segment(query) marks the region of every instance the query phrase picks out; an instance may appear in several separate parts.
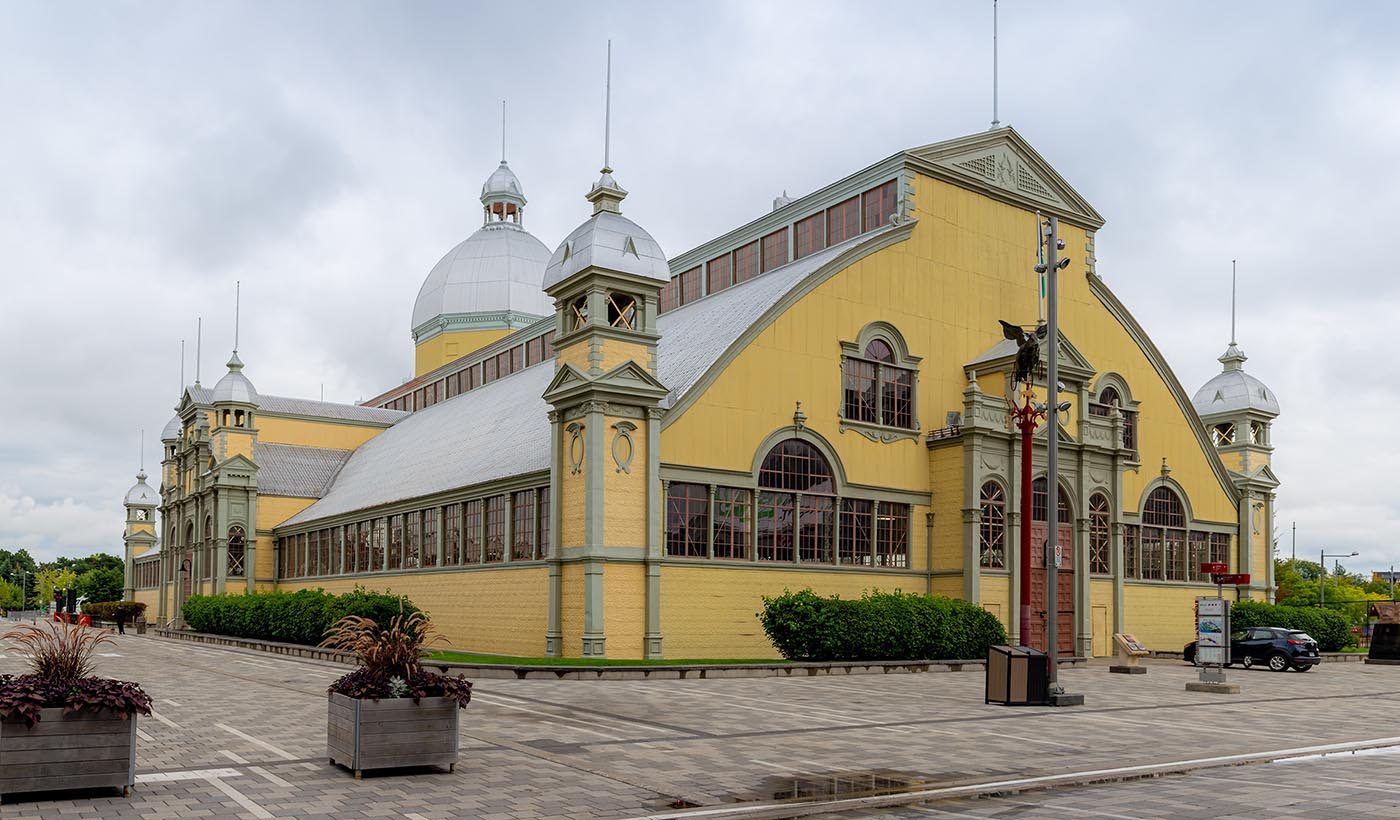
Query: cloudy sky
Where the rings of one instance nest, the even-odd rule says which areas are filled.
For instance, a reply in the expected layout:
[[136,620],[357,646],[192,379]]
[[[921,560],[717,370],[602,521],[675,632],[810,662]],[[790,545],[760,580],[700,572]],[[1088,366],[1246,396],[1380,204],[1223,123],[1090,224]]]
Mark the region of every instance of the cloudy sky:
[[[764,212],[777,192],[805,193],[903,148],[979,131],[991,120],[991,2],[612,3],[0,3],[0,278],[0,547],[25,546],[41,558],[120,549],[121,499],[138,466],[138,430],[146,428],[146,469],[159,466],[158,434],[179,394],[181,338],[194,380],[196,316],[204,316],[203,383],[216,382],[232,345],[234,280],[243,281],[241,356],[260,391],[353,402],[411,375],[411,302],[431,265],[479,225],[478,187],[500,158],[499,100],[510,100],[509,158],[531,198],[525,224],[551,248],[588,213],[582,196],[600,165],[604,42],[615,42],[613,162],[637,218],[672,256]],[[1001,120],[1018,128],[1106,217],[1097,267],[1153,335],[1190,391],[1214,374],[1227,339],[1230,259],[1241,265],[1239,340],[1284,407],[1274,437],[1284,554],[1296,519],[1299,554],[1358,549],[1352,568],[1400,564],[1400,507],[1387,464],[1400,450],[1385,430],[1400,392],[1388,322],[1400,316],[1393,250],[1400,241],[1400,8],[1302,3],[1047,3],[1001,2]]]

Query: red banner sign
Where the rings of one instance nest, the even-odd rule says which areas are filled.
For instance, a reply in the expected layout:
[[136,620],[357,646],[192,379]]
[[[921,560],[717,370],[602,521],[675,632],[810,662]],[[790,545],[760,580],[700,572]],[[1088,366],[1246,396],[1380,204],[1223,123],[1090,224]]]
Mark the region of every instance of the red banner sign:
[[1223,574],[1228,573],[1229,567],[1227,563],[1217,562],[1206,562],[1200,564],[1200,572],[1203,574]]
[[1213,576],[1212,581],[1217,584],[1222,585],[1246,585],[1250,583],[1250,574],[1246,573],[1228,574],[1222,573],[1218,573]]

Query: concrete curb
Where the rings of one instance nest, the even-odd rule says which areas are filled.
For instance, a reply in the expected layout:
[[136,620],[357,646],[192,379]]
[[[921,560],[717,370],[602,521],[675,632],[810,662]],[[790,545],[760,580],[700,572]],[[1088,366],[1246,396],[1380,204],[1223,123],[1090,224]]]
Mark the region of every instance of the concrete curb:
[[1127,781],[1179,774],[1205,769],[1249,765],[1287,759],[1360,751],[1400,745],[1400,736],[1358,741],[1152,764],[941,786],[826,800],[772,801],[704,807],[638,816],[628,820],[755,820],[800,817],[901,806],[954,799],[996,796],[1065,787]]
[[[958,660],[809,662],[742,664],[697,664],[618,666],[565,666],[508,664],[477,664],[443,661],[425,661],[422,666],[446,673],[452,670],[476,679],[567,680],[653,680],[836,676],[871,674],[902,674],[971,671],[984,671],[985,659]],[[353,665],[353,657],[324,648],[177,630],[153,629],[154,634],[163,638]],[[1082,667],[1089,663],[1085,657],[1060,658],[1061,667]]]

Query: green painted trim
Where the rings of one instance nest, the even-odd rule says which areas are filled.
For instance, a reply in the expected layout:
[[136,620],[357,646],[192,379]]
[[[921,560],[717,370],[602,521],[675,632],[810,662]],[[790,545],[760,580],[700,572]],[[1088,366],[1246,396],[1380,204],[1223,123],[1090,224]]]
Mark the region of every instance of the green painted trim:
[[[529,561],[499,562],[430,567],[420,567],[408,569],[379,570],[331,575],[315,575],[295,576],[274,579],[279,586],[304,586],[310,582],[322,582],[346,579],[367,579],[447,574],[459,572],[470,573],[487,571],[518,570],[547,567],[547,560],[531,560]],[[272,582],[273,579],[258,579],[264,582]]]
[[535,320],[529,325],[489,344],[450,361],[433,370],[408,380],[363,402],[362,406],[376,406],[393,400],[405,394],[450,375],[480,364],[486,359],[555,330],[556,317],[550,316]]
[[676,398],[663,421],[663,430],[671,425],[704,394],[741,353],[784,313],[803,298],[837,273],[868,256],[910,238],[916,221],[911,221],[877,230],[808,275],[750,325],[710,366],[703,375],[692,384],[685,394]]
[[742,559],[689,559],[677,557],[665,557],[660,562],[662,566],[691,567],[725,570],[797,572],[821,572],[868,576],[890,576],[907,577],[921,581],[928,573],[922,570],[905,568],[863,567],[809,563],[791,563],[756,561],[749,561]]
[[499,311],[454,313],[440,314],[412,329],[411,335],[416,344],[421,344],[439,335],[461,332],[501,329],[514,330],[529,327],[545,317],[514,310]]
[[1195,422],[1190,425],[1199,445],[1205,454],[1220,485],[1232,502],[1238,503],[1239,493],[1233,485],[1229,473],[1209,439],[1209,433],[1196,411],[1187,394],[1160,351],[1126,307],[1096,274],[1086,274],[1091,292],[1120,323],[1136,343],[1163,380],[1188,422]]
[[[278,537],[301,534],[315,530],[432,507],[478,499],[526,489],[536,489],[548,482],[551,474],[547,471],[534,471],[469,486],[402,500],[303,522],[290,526],[275,525],[272,530],[258,530],[259,534],[274,534]],[[297,496],[269,496],[294,498]]]

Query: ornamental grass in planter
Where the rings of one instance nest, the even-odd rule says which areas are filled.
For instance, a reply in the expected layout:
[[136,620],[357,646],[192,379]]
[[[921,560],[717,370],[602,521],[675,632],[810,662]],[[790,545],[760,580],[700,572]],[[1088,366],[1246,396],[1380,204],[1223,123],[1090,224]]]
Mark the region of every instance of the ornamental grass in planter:
[[151,699],[137,684],[93,676],[93,655],[100,646],[113,642],[109,631],[56,623],[41,626],[21,625],[0,637],[27,659],[31,671],[23,676],[0,675],[0,799],[11,793],[111,787],[120,789],[124,797],[135,781],[136,714],[151,714]]
[[330,628],[321,646],[355,655],[359,668],[334,681],[328,689],[328,756],[331,763],[351,769],[358,780],[365,770],[420,766],[441,766],[452,772],[458,755],[458,712],[470,702],[472,684],[463,678],[438,674],[420,668],[429,644],[444,640],[422,612],[396,615],[383,626],[368,618],[350,615],[339,620]]

